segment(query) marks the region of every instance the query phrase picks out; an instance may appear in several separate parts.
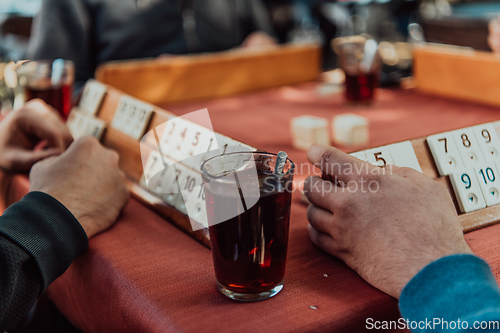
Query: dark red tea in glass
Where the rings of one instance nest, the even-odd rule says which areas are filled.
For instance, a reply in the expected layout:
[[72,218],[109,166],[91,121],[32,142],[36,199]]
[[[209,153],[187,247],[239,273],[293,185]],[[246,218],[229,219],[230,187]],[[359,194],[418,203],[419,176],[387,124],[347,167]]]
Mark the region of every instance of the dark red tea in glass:
[[66,60],[58,59],[54,61],[30,61],[23,64],[18,68],[19,81],[24,88],[26,101],[36,98],[40,98],[57,110],[61,115],[66,120],[71,110],[72,89],[72,85],[74,81],[74,67],[72,62]]
[[32,99],[39,98],[43,100],[57,110],[61,114],[64,119],[67,119],[71,109],[72,87],[66,84],[56,87],[52,87],[42,88],[27,86],[25,88],[26,102]]
[[374,92],[376,87],[378,83],[377,75],[373,73],[371,74],[365,74],[361,73],[357,75],[348,75],[346,72],[345,79],[345,92],[346,100],[350,102],[360,102],[369,101],[374,98]]
[[[280,176],[274,175],[275,155],[269,153],[233,153],[228,155],[242,154],[253,155],[256,163],[250,163],[255,172],[248,173],[241,169],[236,172],[237,184],[220,184],[220,180],[207,175],[207,164],[212,166],[219,161],[228,170],[232,166],[223,160],[229,158],[225,155],[207,160],[202,169],[204,179],[208,221],[214,267],[218,289],[229,298],[244,301],[253,301],[266,299],[275,295],[282,289],[285,272],[288,241],[293,173],[293,163],[287,159],[284,173]],[[240,203],[249,201],[245,194],[248,184],[255,187],[256,193],[254,204],[249,207]],[[219,174],[225,175],[225,170],[219,169]],[[235,179],[233,174],[228,178]]]
[[363,36],[351,36],[347,37],[336,38],[332,43],[334,49],[338,56],[339,64],[345,75],[345,96],[347,101],[351,103],[366,103],[372,101],[374,97],[375,88],[377,87],[379,75],[381,68],[381,64],[380,57],[378,53],[378,44],[375,40],[367,38]]

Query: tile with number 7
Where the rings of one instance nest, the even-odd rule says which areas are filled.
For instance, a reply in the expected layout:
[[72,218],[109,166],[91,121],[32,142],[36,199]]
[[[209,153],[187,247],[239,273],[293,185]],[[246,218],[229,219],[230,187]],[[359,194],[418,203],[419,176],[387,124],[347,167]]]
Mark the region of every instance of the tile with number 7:
[[460,170],[464,167],[460,154],[456,146],[451,132],[446,132],[438,134],[427,137],[427,142],[432,154],[438,170],[440,175],[443,176],[451,174],[453,172]]

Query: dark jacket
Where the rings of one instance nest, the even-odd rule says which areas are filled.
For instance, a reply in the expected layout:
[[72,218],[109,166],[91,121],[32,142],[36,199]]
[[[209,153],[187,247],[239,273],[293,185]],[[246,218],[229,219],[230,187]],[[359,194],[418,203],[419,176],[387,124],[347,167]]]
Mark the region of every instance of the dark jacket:
[[58,201],[45,193],[37,192],[30,192],[21,201],[9,207],[0,218],[0,332],[13,329],[28,313],[38,297],[42,294],[49,285],[67,269],[73,260],[87,248],[88,241],[84,230],[72,214]]

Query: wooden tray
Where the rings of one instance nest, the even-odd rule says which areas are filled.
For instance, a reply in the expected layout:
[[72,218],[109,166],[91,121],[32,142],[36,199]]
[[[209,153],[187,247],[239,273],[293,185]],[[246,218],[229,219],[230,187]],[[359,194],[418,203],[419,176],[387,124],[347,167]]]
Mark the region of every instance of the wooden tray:
[[239,49],[218,53],[178,56],[170,58],[110,62],[99,66],[96,72],[96,79],[119,89],[132,96],[150,103],[158,105],[205,98],[214,98],[254,90],[314,80],[318,78],[320,73],[321,53],[320,48],[316,46],[291,46],[291,45],[252,50]]

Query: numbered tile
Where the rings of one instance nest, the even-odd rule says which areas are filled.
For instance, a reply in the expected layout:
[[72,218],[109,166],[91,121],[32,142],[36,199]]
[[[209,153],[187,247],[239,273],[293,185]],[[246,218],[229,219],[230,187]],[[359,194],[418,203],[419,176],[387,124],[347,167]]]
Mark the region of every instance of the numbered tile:
[[440,175],[443,176],[451,174],[453,172],[463,169],[464,167],[461,157],[454,140],[451,132],[446,132],[438,134],[427,137],[427,141],[435,162]]
[[126,97],[128,96],[122,96],[122,97],[119,102],[119,103],[112,120],[111,127],[115,129],[119,130],[123,132],[125,125],[126,120],[130,118],[129,115],[129,101]]
[[182,196],[183,196],[185,209],[189,218],[195,221],[204,227],[208,227],[207,218],[207,214],[205,204],[205,199],[201,174],[197,173],[193,171],[189,171],[187,177],[183,178],[180,183]]
[[493,163],[489,163],[478,166],[475,168],[476,176],[480,185],[485,201],[487,206],[492,206],[500,203],[500,181],[498,178],[498,171],[496,165]]
[[458,171],[458,170],[450,175],[450,178],[459,206],[461,212],[466,213],[480,209],[485,208],[486,204],[475,172],[473,168],[469,168]]
[[191,139],[193,140],[196,133],[196,125],[179,117],[178,117],[171,120],[167,123],[167,127],[165,132],[161,141],[163,152],[176,161],[180,161],[187,157],[188,157],[187,144]]
[[76,140],[84,136],[85,135],[86,127],[87,129],[88,118],[83,115],[83,113],[79,113],[76,120],[75,126],[75,130],[73,133],[73,138]]
[[161,149],[164,155],[171,157],[171,153],[175,144],[175,140],[176,136],[175,137],[174,133],[177,127],[177,117],[173,117],[175,118],[171,118],[166,122],[165,127],[161,135],[160,140]]
[[187,203],[195,199],[197,193],[195,193],[194,188],[201,185],[201,176],[199,176],[192,170],[180,164],[176,164],[176,168],[178,171],[178,183],[181,194],[177,199],[174,206],[175,208],[185,214],[188,214],[187,209]]
[[78,126],[81,126],[81,120],[82,114],[74,107],[71,111],[66,122],[66,125],[70,133],[74,139],[78,138],[80,134],[83,130],[84,128]]
[[145,104],[142,106],[137,108],[136,113],[131,126],[130,130],[131,136],[137,140],[139,140],[144,134],[152,114],[153,114],[154,108],[149,105]]
[[105,122],[99,119],[95,118],[90,118],[90,116],[87,120],[84,137],[85,136],[92,136],[98,140],[100,141],[102,137],[106,127]]
[[485,161],[480,147],[473,130],[470,128],[465,128],[459,130],[453,131],[452,134],[465,167],[473,167],[477,166],[481,164]]
[[395,165],[399,167],[408,167],[420,172],[422,172],[421,168],[416,155],[414,151],[413,147],[410,141],[406,141],[398,143],[389,145],[388,148]]
[[380,167],[385,167],[387,163],[388,164],[394,164],[394,162],[392,158],[388,148],[386,147],[381,147],[377,148],[371,149],[364,151],[364,152],[369,163],[376,165]]
[[194,132],[194,136],[186,142],[187,157],[186,157],[181,161],[184,165],[188,166],[194,170],[200,172],[201,164],[212,154],[206,154],[210,151],[214,151],[218,149],[218,146],[215,134],[212,130],[199,126]]
[[363,161],[367,162],[367,160],[366,156],[364,152],[361,151],[359,152],[350,153],[350,155],[359,159]]
[[163,164],[159,153],[155,151],[151,151],[149,155],[143,171],[144,180],[143,184],[147,188],[149,183],[151,180],[153,176],[154,176],[159,172],[163,170]]
[[173,160],[166,158],[165,159],[170,166],[165,173],[163,179],[165,180],[162,197],[163,201],[174,207],[175,207],[180,197],[182,198],[180,191],[178,182],[180,178],[184,171],[181,165]]
[[135,140],[141,139],[146,129],[154,109],[154,107],[146,103],[144,103],[129,96],[124,95],[121,98],[113,118],[111,125],[113,128],[127,135]]
[[493,124],[489,123],[484,124],[472,127],[472,128],[479,143],[481,150],[486,161],[494,161],[500,159],[500,142]]
[[85,86],[79,103],[79,107],[88,113],[92,115],[96,115],[100,107],[106,93],[107,89],[105,85],[98,82],[94,80],[88,80]]

